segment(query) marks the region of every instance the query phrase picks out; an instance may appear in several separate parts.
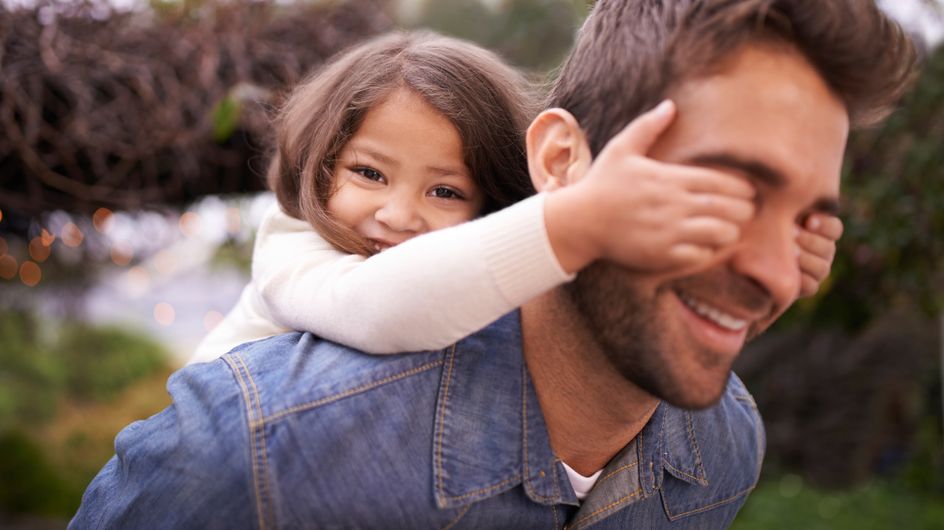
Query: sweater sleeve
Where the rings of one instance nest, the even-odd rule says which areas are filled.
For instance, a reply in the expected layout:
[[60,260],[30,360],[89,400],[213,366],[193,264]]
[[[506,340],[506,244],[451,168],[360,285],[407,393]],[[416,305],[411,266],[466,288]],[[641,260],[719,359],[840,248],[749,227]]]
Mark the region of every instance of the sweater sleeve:
[[304,222],[277,211],[260,228],[253,262],[253,281],[269,313],[280,326],[305,331],[373,354],[441,349],[477,331],[536,296],[573,278],[562,269],[549,243],[544,221],[544,194],[539,194],[491,215],[453,227],[426,233],[366,259],[335,250]]

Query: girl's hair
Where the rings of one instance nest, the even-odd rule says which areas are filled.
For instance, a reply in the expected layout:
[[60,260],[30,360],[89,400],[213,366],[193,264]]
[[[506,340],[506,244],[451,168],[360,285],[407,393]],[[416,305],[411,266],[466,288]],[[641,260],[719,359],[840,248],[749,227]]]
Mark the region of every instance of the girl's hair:
[[384,101],[395,90],[405,88],[416,94],[450,121],[458,131],[463,145],[464,161],[485,198],[482,214],[486,214],[518,201],[534,193],[528,173],[524,141],[525,130],[534,114],[533,97],[523,76],[492,53],[472,44],[427,32],[397,32],[368,41],[338,55],[296,88],[277,117],[277,147],[266,177],[283,210],[291,216],[308,221],[328,242],[345,252],[367,255],[373,253],[365,241],[351,229],[336,221],[327,211],[327,203],[334,189],[334,166],[339,152],[358,129],[368,111]]

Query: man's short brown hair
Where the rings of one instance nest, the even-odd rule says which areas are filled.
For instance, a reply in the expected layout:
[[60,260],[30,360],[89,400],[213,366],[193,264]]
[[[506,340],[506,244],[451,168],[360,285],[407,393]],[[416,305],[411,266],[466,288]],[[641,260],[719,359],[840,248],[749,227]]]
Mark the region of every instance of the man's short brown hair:
[[680,82],[708,74],[744,43],[762,41],[791,45],[804,55],[846,106],[852,126],[872,125],[887,116],[912,80],[916,58],[915,48],[902,29],[879,10],[873,0],[599,0],[580,31],[575,46],[563,66],[549,96],[548,107],[561,107],[574,115],[586,133],[592,153],[596,155],[609,139],[633,119],[666,97]]

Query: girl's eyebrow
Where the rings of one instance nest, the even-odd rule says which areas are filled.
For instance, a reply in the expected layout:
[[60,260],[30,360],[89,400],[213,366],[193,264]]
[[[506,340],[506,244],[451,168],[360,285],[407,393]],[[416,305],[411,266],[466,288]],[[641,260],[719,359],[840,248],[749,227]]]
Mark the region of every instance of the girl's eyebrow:
[[394,166],[400,166],[399,162],[393,158],[371,149],[355,146],[351,146],[351,150],[354,152],[355,158],[360,154],[363,154],[382,163]]
[[463,167],[456,167],[434,166],[426,166],[427,170],[440,176],[446,176],[450,175],[463,176],[467,177],[470,176],[468,171]]

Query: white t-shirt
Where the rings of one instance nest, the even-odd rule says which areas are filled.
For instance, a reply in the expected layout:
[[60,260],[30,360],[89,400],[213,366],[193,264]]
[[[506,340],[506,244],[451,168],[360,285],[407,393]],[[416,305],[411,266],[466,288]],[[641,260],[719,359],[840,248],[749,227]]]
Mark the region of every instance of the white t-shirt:
[[589,477],[582,475],[570,467],[565,462],[561,461],[576,495],[578,500],[584,500],[597,482],[602,473],[602,469],[596,472]]
[[241,344],[294,330],[309,331],[318,336],[368,352],[377,354],[442,349],[475,332],[534,297],[573,278],[562,269],[550,245],[544,222],[544,194],[539,194],[493,214],[449,228],[423,234],[369,258],[343,253],[324,240],[307,222],[286,215],[276,204],[268,211],[258,231],[253,256],[252,277],[234,309],[203,340],[188,363],[211,361]]

